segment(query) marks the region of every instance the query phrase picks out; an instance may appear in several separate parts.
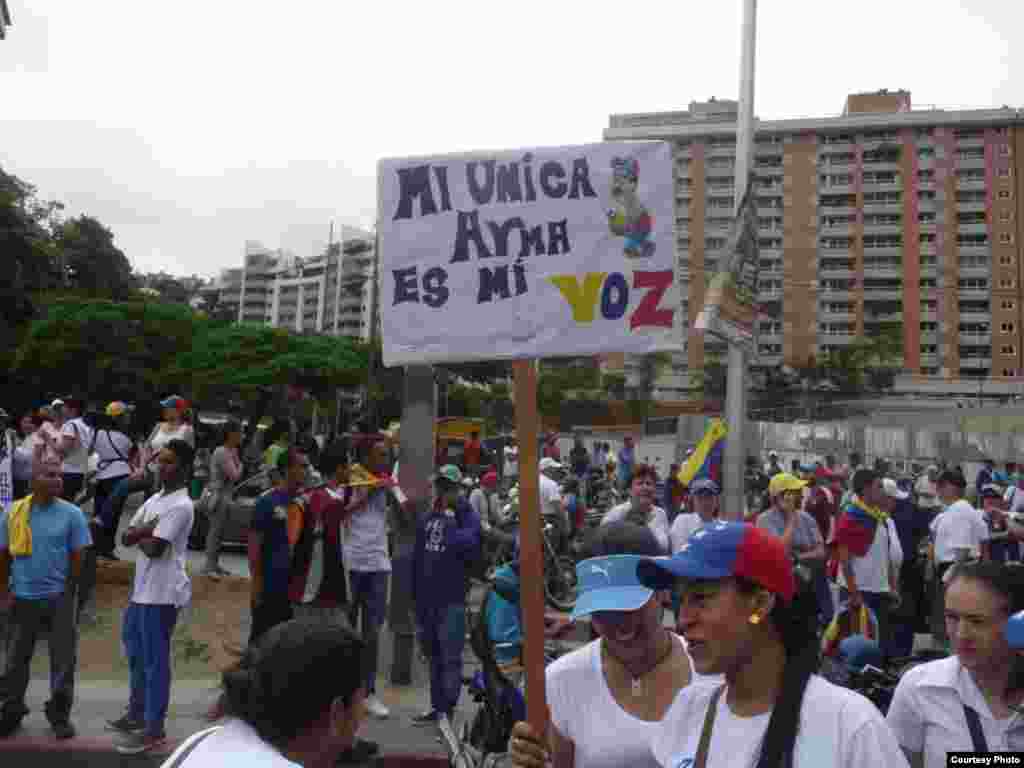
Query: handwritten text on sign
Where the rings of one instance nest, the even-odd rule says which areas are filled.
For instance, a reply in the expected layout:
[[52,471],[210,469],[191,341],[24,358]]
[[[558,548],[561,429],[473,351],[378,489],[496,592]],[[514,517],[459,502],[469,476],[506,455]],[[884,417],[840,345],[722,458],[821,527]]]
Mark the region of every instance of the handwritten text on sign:
[[668,145],[659,142],[617,143],[381,162],[379,172],[382,319],[385,364],[650,351],[680,349],[678,292],[675,281],[671,154]]

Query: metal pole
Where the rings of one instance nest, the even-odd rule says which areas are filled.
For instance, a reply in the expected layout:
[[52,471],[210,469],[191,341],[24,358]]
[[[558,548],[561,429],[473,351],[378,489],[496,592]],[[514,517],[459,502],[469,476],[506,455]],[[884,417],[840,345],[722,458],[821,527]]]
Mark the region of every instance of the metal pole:
[[[730,344],[728,352],[727,386],[725,412],[729,435],[726,441],[723,472],[724,488],[724,501],[723,518],[736,520],[742,519],[744,508],[744,468],[743,450],[746,427],[745,401],[746,373],[746,356],[741,346]],[[743,0],[742,37],[735,171],[735,216],[739,214],[741,203],[746,192],[751,168],[753,164],[754,130],[754,84],[756,29],[756,0]]]

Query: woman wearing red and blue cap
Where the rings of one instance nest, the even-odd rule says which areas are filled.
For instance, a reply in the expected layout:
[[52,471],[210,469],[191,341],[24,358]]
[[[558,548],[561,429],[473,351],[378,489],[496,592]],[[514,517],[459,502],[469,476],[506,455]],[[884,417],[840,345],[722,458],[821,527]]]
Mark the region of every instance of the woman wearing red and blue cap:
[[[555,661],[546,669],[546,689],[550,718],[548,744],[554,768],[615,768],[619,766],[653,768],[657,765],[651,747],[665,717],[682,690],[710,684],[695,674],[682,639],[662,626],[662,596],[637,580],[637,564],[647,557],[661,553],[660,545],[648,527],[617,521],[597,529],[589,546],[592,557],[577,564],[578,594],[573,620],[588,616],[599,639]],[[549,752],[526,723],[516,723],[509,748],[513,763],[519,768],[542,768]]]
[[741,523],[716,521],[693,534],[683,549],[671,558],[650,558],[638,564],[638,580],[654,590],[676,588],[681,598],[677,629],[686,639],[696,672],[703,675],[724,674],[724,685],[695,687],[691,695],[677,698],[665,716],[651,749],[659,764],[668,768],[686,765],[695,768],[734,766],[814,768],[821,766],[903,768],[908,764],[875,705],[855,692],[834,685],[815,674],[819,663],[816,624],[817,603],[812,583],[796,573],[781,539],[765,530]]

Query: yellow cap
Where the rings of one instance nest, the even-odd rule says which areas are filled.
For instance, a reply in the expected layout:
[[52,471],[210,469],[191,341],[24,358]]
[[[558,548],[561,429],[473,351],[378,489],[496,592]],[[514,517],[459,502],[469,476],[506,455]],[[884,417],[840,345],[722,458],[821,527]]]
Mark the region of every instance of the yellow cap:
[[807,485],[806,481],[800,479],[789,473],[782,472],[775,475],[771,478],[769,485],[769,495],[774,496],[788,491],[797,490],[801,490]]

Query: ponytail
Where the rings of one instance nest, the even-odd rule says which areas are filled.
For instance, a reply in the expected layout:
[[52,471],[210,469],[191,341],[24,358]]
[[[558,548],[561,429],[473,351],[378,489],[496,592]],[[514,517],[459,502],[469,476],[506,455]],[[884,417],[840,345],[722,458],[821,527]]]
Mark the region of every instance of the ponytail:
[[[779,635],[784,649],[785,657],[781,688],[774,705],[755,768],[789,768],[793,765],[794,749],[800,721],[803,696],[810,678],[818,671],[820,661],[817,631],[817,601],[812,582],[803,569],[798,566],[795,570],[797,590],[791,602],[787,604],[777,597],[769,618]],[[752,591],[759,588],[740,579],[741,589]]]

